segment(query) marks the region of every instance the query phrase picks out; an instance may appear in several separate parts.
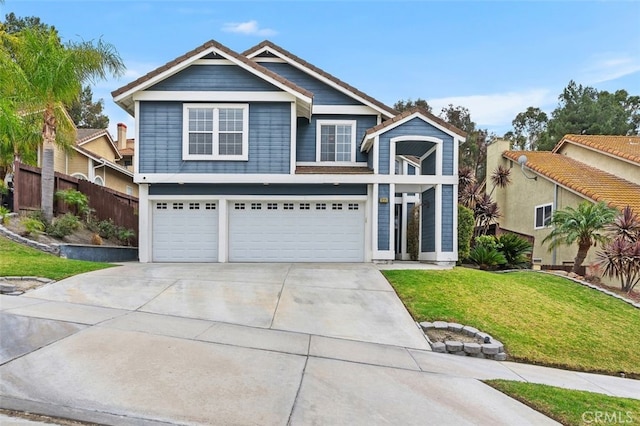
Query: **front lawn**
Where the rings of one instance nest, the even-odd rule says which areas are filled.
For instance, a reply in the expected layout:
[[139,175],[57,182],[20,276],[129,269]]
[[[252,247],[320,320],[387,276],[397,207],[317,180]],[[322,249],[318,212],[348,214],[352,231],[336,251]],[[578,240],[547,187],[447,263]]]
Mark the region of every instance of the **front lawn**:
[[640,310],[621,301],[563,278],[541,273],[521,272],[499,274],[464,268],[442,271],[391,270],[383,272],[417,322],[440,320],[470,325],[490,334],[504,343],[507,352],[512,360],[583,371],[599,372],[614,375],[624,372],[627,377],[640,378]]
[[114,266],[107,263],[89,262],[85,261],[64,259],[14,242],[4,237],[0,236],[0,277],[5,276],[32,276],[48,278],[54,280],[58,280],[82,273]]
[[582,425],[607,423],[612,424],[640,424],[640,400],[635,399],[614,397],[596,393],[558,388],[546,385],[512,381],[498,380],[489,380],[487,384],[516,399],[564,425]]

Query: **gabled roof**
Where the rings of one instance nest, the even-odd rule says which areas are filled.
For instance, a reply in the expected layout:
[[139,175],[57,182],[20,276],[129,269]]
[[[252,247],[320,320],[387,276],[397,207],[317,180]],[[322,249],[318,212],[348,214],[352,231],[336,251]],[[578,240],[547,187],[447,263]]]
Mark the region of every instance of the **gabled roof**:
[[640,164],[640,136],[625,136],[603,135],[585,135],[567,134],[554,148],[552,152],[556,153],[560,151],[563,145],[570,143],[583,146],[627,160]]
[[77,146],[73,146],[73,149],[82,154],[92,159],[93,160],[101,163],[107,167],[111,168],[130,177],[133,177],[133,173],[125,168],[118,165],[80,146],[76,145]]
[[464,141],[466,138],[467,134],[461,130],[429,112],[424,107],[414,107],[369,129],[365,133],[361,150],[366,151],[369,147],[375,137],[414,118],[418,117],[445,132]]
[[372,107],[388,117],[392,117],[399,113],[397,111],[343,81],[288,51],[268,40],[265,40],[241,54],[251,59],[254,58],[262,53],[267,52],[275,56],[284,60],[288,63],[299,68],[317,78],[328,80],[328,83],[342,92]]
[[121,158],[122,156],[117,147],[110,134],[107,129],[91,129],[81,128],[76,130],[76,140],[75,142],[77,146],[81,146],[103,136],[106,138],[110,146],[114,152],[117,159]]
[[131,106],[127,101],[134,92],[145,89],[159,81],[172,75],[185,68],[194,61],[214,52],[240,66],[255,75],[262,78],[278,87],[311,104],[313,97],[312,93],[275,73],[213,40],[211,40],[198,47],[161,66],[130,83],[112,92],[113,100],[132,114]]
[[504,151],[503,156],[517,163],[519,157],[524,154],[527,158],[526,167],[542,176],[587,198],[596,202],[603,201],[614,207],[621,209],[628,205],[636,212],[640,212],[640,186],[614,175],[568,157],[557,153],[538,151]]

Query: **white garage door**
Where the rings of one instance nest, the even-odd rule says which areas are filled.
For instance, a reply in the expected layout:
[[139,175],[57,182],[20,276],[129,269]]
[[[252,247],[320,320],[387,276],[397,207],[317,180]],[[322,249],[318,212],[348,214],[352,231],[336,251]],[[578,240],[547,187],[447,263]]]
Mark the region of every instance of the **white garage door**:
[[231,202],[229,206],[229,260],[237,262],[360,262],[364,261],[364,234],[365,222],[364,202],[323,201],[315,202],[251,201],[247,202]]
[[218,258],[217,252],[218,242],[218,211],[216,202],[204,201],[164,201],[153,203],[153,261],[158,262],[216,262]]

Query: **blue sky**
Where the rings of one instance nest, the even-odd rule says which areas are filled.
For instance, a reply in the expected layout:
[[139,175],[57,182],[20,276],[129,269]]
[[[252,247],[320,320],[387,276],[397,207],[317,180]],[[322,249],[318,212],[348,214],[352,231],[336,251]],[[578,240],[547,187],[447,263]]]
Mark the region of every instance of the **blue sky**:
[[624,89],[638,96],[640,90],[640,1],[475,1],[471,2],[401,1],[257,1],[91,1],[54,0],[50,1],[8,0],[0,8],[0,15],[12,12],[19,16],[37,16],[58,29],[64,40],[92,40],[100,37],[116,46],[128,69],[121,79],[98,82],[94,87],[94,97],[104,99],[112,135],[118,122],[129,125],[129,137],[133,137],[133,119],[113,103],[110,92],[211,39],[239,52],[268,39],[390,106],[399,99],[427,99],[436,114],[449,103],[469,107],[473,120],[481,127],[502,134],[511,128],[511,119],[529,106],[539,107],[549,113],[557,106],[557,97],[570,80],[602,90]]

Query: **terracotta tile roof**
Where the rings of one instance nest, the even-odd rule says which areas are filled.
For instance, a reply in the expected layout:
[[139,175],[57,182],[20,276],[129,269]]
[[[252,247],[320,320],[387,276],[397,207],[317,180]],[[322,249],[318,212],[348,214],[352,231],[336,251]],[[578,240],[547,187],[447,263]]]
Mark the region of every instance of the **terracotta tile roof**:
[[526,167],[547,178],[580,194],[594,201],[605,201],[608,205],[621,209],[629,204],[635,212],[640,212],[640,186],[619,177],[560,154],[550,152],[534,151],[504,151],[503,156],[516,162],[521,155],[527,155]]
[[374,172],[367,167],[347,166],[297,166],[296,169],[296,174],[371,174]]
[[564,143],[574,143],[595,149],[640,164],[640,136],[625,136],[603,135],[585,135],[567,134],[556,146],[552,152],[558,152]]
[[212,39],[202,45],[188,52],[126,85],[116,90],[111,93],[114,98],[151,79],[156,76],[189,59],[200,54],[210,48],[214,48],[239,61],[261,73],[268,76],[295,91],[309,98],[313,98],[313,94],[305,89],[300,87],[279,75],[243,56],[239,55],[235,52]]
[[441,126],[462,137],[466,138],[467,134],[461,130],[429,112],[425,108],[419,107],[415,107],[404,111],[400,114],[381,123],[369,129],[365,133],[365,137],[371,134],[375,133],[400,121],[410,116],[415,113],[419,113],[424,116],[437,123]]
[[135,151],[134,150],[133,148],[126,148],[122,149],[119,149],[119,153],[123,156],[129,156],[129,155],[133,156]]
[[271,48],[318,74],[322,76],[362,98],[375,105],[379,108],[387,112],[390,116],[394,116],[399,113],[394,109],[386,105],[334,76],[310,63],[288,51],[268,40],[265,40],[242,53],[243,56],[247,56],[260,50],[265,47]]

